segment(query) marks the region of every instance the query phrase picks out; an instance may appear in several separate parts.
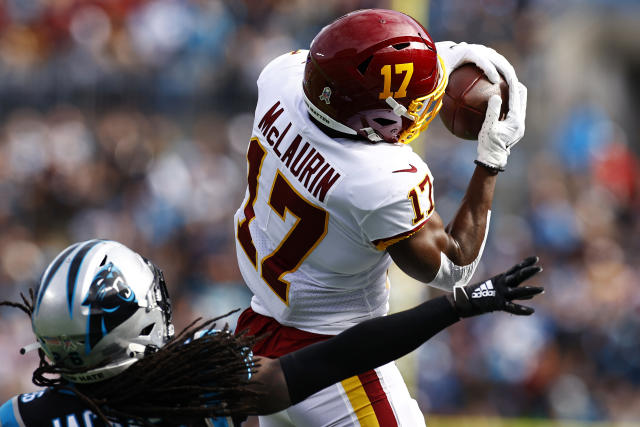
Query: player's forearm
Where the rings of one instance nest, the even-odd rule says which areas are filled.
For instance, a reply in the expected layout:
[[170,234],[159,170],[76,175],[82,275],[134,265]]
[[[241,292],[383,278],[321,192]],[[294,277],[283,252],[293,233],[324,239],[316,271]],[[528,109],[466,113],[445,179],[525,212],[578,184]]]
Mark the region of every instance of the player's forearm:
[[459,320],[457,313],[446,297],[442,296],[428,301],[412,309],[383,317],[369,320],[357,325],[326,341],[315,344],[280,358],[282,369],[287,382],[291,403],[295,404],[312,394],[334,383],[390,362],[412,351],[437,333]]
[[494,192],[496,177],[494,173],[479,165],[474,172],[465,195],[458,211],[449,225],[445,228],[441,218],[435,211],[420,231],[386,249],[394,261],[407,275],[438,288],[450,291],[456,285],[466,285],[472,277],[481,255],[488,228],[489,214]]
[[443,253],[454,263],[461,266],[470,264],[478,257],[487,229],[488,213],[491,209],[497,177],[497,172],[493,172],[482,166],[477,166],[468,186],[467,191],[457,212],[453,219],[446,228],[446,232],[450,237],[450,241]]

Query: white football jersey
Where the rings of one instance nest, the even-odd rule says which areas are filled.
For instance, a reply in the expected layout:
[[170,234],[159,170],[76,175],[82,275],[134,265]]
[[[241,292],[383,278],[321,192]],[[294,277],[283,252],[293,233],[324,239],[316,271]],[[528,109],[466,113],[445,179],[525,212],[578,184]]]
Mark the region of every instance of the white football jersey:
[[[235,215],[237,257],[243,277],[254,294],[251,305],[254,311],[274,318],[281,324],[316,333],[335,334],[364,320],[387,314],[389,287],[386,274],[391,260],[384,248],[421,228],[433,212],[433,179],[427,166],[408,145],[328,137],[310,120],[303,98],[302,81],[308,51],[297,51],[278,57],[266,66],[258,80],[258,98],[251,140],[248,149],[248,186],[243,204]],[[330,102],[330,91],[324,91],[325,102]]]

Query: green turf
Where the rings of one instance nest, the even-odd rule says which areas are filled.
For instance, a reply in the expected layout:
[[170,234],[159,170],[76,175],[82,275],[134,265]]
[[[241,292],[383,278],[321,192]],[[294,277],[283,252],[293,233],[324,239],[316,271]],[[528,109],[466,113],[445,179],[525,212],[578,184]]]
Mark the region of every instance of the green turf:
[[524,419],[514,419],[491,417],[465,417],[443,416],[429,415],[426,417],[427,427],[632,427],[638,424],[624,423],[593,423],[562,420],[546,420]]

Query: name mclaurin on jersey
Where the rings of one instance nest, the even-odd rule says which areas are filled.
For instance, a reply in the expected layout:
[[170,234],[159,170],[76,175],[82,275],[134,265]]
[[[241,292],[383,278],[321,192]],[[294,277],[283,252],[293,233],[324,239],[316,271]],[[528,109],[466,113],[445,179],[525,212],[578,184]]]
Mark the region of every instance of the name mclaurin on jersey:
[[280,160],[297,180],[315,197],[322,202],[331,188],[339,179],[341,175],[334,167],[325,160],[324,156],[314,148],[309,149],[310,145],[309,141],[304,141],[304,145],[300,146],[303,140],[298,133],[293,139],[286,149],[281,144],[292,126],[290,121],[282,131],[275,127],[274,122],[284,112],[284,108],[280,107],[280,101],[277,101],[264,115],[258,125],[266,140]]

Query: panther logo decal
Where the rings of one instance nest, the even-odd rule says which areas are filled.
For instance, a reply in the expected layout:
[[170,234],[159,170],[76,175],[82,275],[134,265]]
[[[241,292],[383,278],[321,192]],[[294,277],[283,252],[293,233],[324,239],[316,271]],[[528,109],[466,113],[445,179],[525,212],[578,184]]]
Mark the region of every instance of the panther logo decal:
[[109,332],[132,316],[139,307],[134,293],[125,280],[121,271],[110,262],[100,269],[92,281],[88,294],[81,305],[90,307],[87,326],[87,337],[85,343],[85,350],[87,354]]

